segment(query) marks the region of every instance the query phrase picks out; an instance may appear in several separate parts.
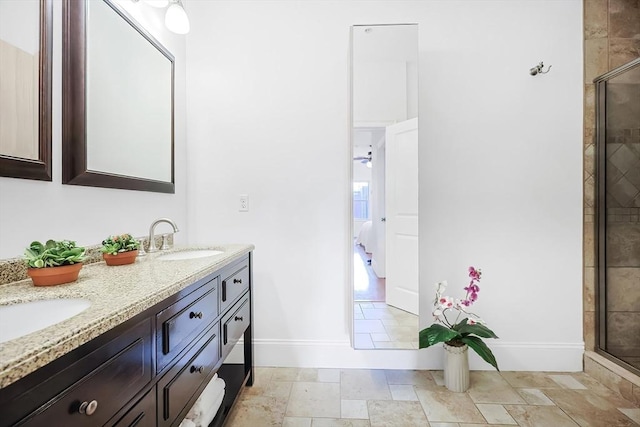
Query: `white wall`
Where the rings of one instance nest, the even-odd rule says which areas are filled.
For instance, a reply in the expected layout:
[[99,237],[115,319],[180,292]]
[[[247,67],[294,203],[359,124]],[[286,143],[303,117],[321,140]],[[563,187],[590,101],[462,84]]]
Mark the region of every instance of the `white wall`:
[[[350,304],[347,288],[349,220],[348,65],[349,26],[353,24],[417,22],[420,26],[420,236],[420,274],[424,300],[432,301],[431,284],[447,277],[453,289],[462,290],[468,265],[481,267],[485,273],[477,310],[502,339],[491,343],[502,369],[580,370],[582,366],[581,215],[582,3],[575,0],[547,2],[521,1],[370,1],[242,1],[190,2],[188,8],[193,28],[187,39],[188,79],[189,238],[193,243],[240,241],[255,243],[255,343],[257,364],[290,366],[441,367],[441,348],[413,351],[356,351],[349,348]],[[554,66],[548,75],[531,77],[527,71],[541,60]],[[238,194],[249,194],[250,212],[238,213]],[[472,368],[488,368],[472,357]]]
[[128,232],[138,235],[146,235],[152,220],[166,215],[174,219],[182,231],[175,236],[177,243],[186,242],[188,229],[186,196],[187,178],[186,170],[185,87],[185,38],[168,32],[164,27],[158,11],[142,2],[134,3],[123,0],[122,5],[141,21],[152,34],[173,53],[176,59],[175,72],[175,169],[176,193],[172,195],[146,192],[65,185],[61,185],[61,124],[62,106],[61,102],[62,50],[61,44],[62,26],[61,14],[62,2],[54,2],[53,119],[53,182],[48,182],[0,177],[0,259],[22,256],[25,247],[33,240],[62,239],[76,240],[81,245],[99,244],[109,234]]

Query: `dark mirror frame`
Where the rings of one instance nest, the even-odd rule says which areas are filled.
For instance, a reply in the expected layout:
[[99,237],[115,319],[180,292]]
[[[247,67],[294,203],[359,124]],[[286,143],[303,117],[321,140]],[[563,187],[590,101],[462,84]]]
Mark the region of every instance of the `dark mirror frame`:
[[40,0],[39,35],[40,50],[39,65],[39,117],[38,134],[39,156],[37,160],[8,156],[0,154],[0,176],[18,178],[47,181],[52,181],[52,163],[51,159],[52,143],[52,133],[51,129],[52,121],[52,46],[53,20],[53,0]]
[[87,170],[86,99],[86,35],[87,27],[86,2],[95,0],[63,0],[63,73],[62,90],[63,94],[62,133],[63,140],[62,149],[62,183],[66,184],[168,193],[175,193],[174,113],[175,61],[173,56],[150,34],[129,16],[126,12],[109,0],[104,0],[113,10],[171,62],[171,181],[168,182]]

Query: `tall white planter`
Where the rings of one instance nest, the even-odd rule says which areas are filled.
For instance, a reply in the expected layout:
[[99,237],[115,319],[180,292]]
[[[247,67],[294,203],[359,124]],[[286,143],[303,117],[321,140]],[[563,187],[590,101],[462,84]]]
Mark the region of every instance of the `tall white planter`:
[[446,387],[453,392],[465,392],[469,387],[469,375],[468,352],[468,347],[466,344],[461,347],[450,346],[445,343],[444,346],[445,351],[444,370],[444,378]]

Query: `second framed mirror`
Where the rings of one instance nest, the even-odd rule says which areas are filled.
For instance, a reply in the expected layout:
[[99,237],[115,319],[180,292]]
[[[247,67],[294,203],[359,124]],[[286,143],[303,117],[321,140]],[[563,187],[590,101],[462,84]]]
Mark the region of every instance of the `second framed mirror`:
[[395,25],[360,25],[352,27],[351,42],[352,121],[351,128],[353,167],[352,183],[353,189],[353,255],[354,345],[355,349],[418,349],[418,96],[418,26],[414,24]]

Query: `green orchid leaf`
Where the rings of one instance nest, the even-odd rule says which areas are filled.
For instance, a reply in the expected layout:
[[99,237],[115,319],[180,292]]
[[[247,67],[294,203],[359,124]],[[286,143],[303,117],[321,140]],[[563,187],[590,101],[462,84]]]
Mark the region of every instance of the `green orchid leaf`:
[[465,336],[461,338],[461,341],[468,345],[471,348],[484,360],[491,365],[499,372],[499,369],[495,357],[492,352],[480,338],[473,336]]
[[456,338],[460,337],[459,333],[453,330],[439,324],[432,324],[432,325],[424,329],[419,332],[419,348],[426,348],[435,344],[449,341]]
[[464,318],[464,319],[455,325],[454,325],[452,329],[457,330],[455,331],[460,331],[460,327],[461,328],[467,324],[467,318]]
[[466,324],[458,329],[458,332],[464,336],[471,334],[476,335],[483,338],[498,338],[495,333],[484,325],[480,324],[476,324],[470,325],[471,324]]

